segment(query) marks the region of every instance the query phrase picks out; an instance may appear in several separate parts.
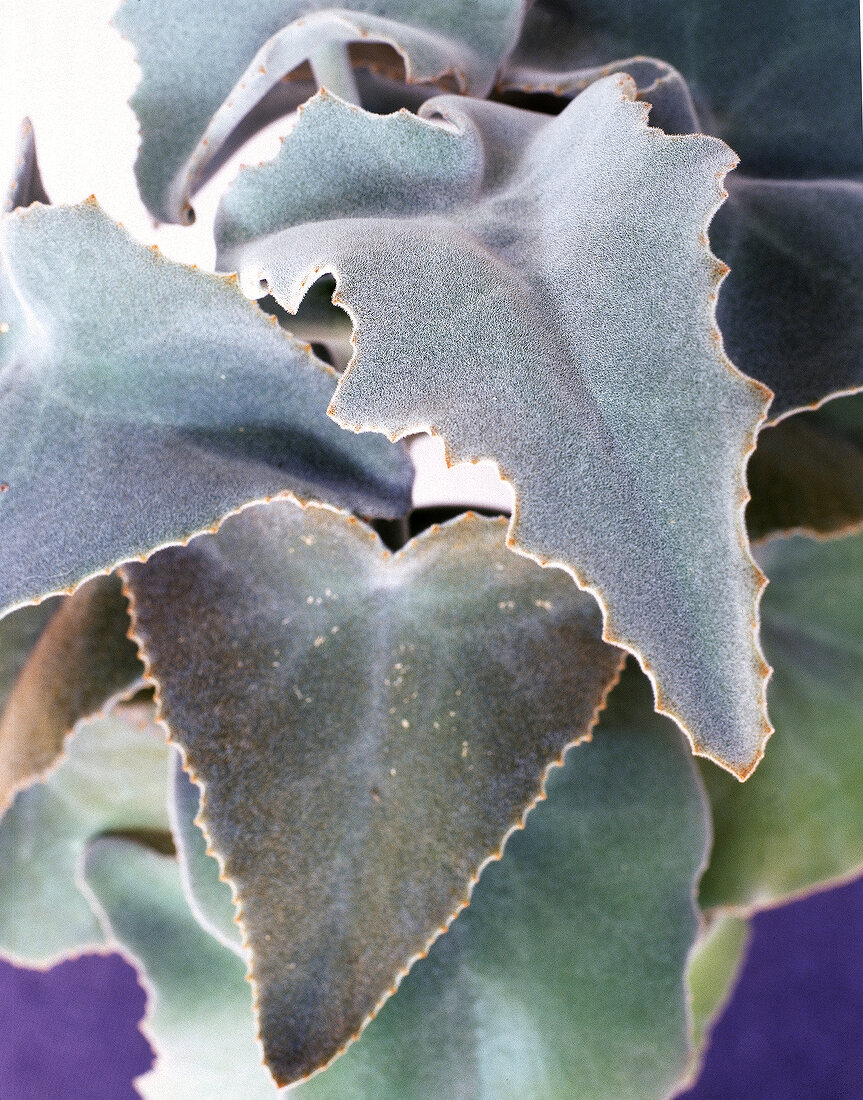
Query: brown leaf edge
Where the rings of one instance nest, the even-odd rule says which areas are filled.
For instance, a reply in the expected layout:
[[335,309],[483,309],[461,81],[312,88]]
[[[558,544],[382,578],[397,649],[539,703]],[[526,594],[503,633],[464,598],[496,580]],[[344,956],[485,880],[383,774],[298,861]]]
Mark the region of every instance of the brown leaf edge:
[[[390,997],[394,995],[415,962],[425,957],[438,938],[446,933],[459,914],[470,905],[470,898],[484,868],[502,858],[507,840],[515,832],[524,828],[531,810],[547,798],[546,783],[552,769],[563,766],[569,748],[592,741],[593,730],[606,707],[608,696],[621,678],[627,655],[621,652],[617,673],[606,685],[587,730],[566,745],[558,758],[548,763],[543,772],[536,795],[504,834],[497,849],[483,860],[468,883],[466,894],[447,919],[431,936],[422,950],[411,957],[396,975],[392,986],[384,993],[353,1035],[323,1064],[311,1072],[291,1081],[274,1079],[279,1088],[300,1083],[324,1071],[354,1043]],[[234,921],[241,930],[244,955],[248,963],[247,979],[252,987],[252,1010],[257,1020],[258,994],[251,952],[242,922],[243,901],[239,891],[225,872],[223,858],[214,848],[203,818],[207,797],[206,785],[188,762],[185,748],[174,736],[163,714],[160,683],[152,670],[152,661],[135,629],[137,618],[135,596],[121,567],[120,574],[123,581],[123,592],[129,602],[131,625],[127,636],[136,644],[145,669],[145,680],[154,687],[155,721],[165,729],[168,742],[179,750],[184,770],[200,790],[200,809],[194,821],[205,837],[207,854],[216,859],[219,866],[219,879],[230,887],[235,910]],[[295,501],[303,510],[319,508],[341,514],[353,525],[359,525],[367,531],[370,543],[380,547],[381,557],[389,563],[397,557],[411,553],[423,538],[432,536],[444,527],[487,521],[470,510],[443,524],[434,524],[412,539],[396,552],[388,550],[374,531],[348,512],[314,502],[304,503]],[[257,1030],[255,1038],[263,1046],[262,1034]],[[504,516],[499,523],[507,522]]]
[[[171,268],[191,272],[242,305],[258,324],[262,320],[279,330],[286,343],[307,356],[313,366],[331,377],[335,384],[341,376],[332,366],[315,357],[310,343],[300,341],[288,331],[280,326],[276,316],[266,314],[240,290],[237,273],[223,275],[210,273],[199,268],[197,264],[187,264],[168,259],[156,245],[146,246],[134,239],[122,222],[116,221],[102,210],[95,195],[91,195],[79,204],[54,206],[53,209],[94,208],[122,231],[140,249],[151,252],[156,262]],[[157,552],[172,546],[186,546],[192,539],[205,534],[215,534],[225,520],[249,508],[279,499],[286,499],[303,506],[307,504],[320,504],[313,498],[302,498],[290,489],[275,494],[250,500],[225,513],[211,525],[200,529],[185,537],[161,543],[142,554],[117,559],[112,564],[88,574],[73,585],[45,592],[37,598],[19,601],[0,610],[0,619],[22,607],[37,606],[51,597],[72,595],[88,581],[100,576],[110,575],[126,562],[145,562]],[[33,208],[46,205],[35,201],[29,207],[17,209],[6,216],[24,218]]]
[[[707,232],[714,215],[729,195],[723,184],[725,176],[739,164],[739,157],[729,148],[728,165],[716,173],[717,197],[699,230],[699,242],[713,263],[713,288],[708,297],[708,327],[719,365],[758,391],[765,402],[765,409],[741,452],[741,490],[737,510],[737,536],[744,560],[750,567],[756,583],[754,610],[751,625],[757,673],[761,677],[760,706],[762,720],[758,749],[752,761],[737,770],[710,753],[668,703],[652,668],[634,643],[621,635],[614,626],[610,609],[599,587],[591,585],[571,563],[542,557],[519,544],[514,534],[518,522],[519,495],[513,480],[494,457],[486,455],[457,454],[433,424],[416,422],[392,434],[380,427],[366,427],[349,422],[337,412],[335,405],[346,379],[355,367],[360,354],[360,318],[340,293],[341,275],[333,265],[317,265],[283,295],[279,295],[262,275],[249,279],[249,286],[257,284],[264,293],[271,293],[289,313],[295,314],[310,286],[323,274],[330,274],[337,285],[331,301],[348,313],[352,326],[350,342],[354,352],[336,388],[328,413],[342,428],[356,432],[377,431],[394,442],[414,434],[424,434],[443,439],[445,463],[449,469],[460,463],[491,462],[513,490],[514,503],[507,540],[510,549],[544,567],[558,568],[568,573],[581,590],[589,592],[599,604],[603,618],[602,639],[631,653],[651,682],[657,712],[672,719],[688,739],[695,755],[709,759],[743,782],[750,776],[764,755],[765,747],[774,730],[767,713],[767,686],[772,672],[761,647],[759,605],[768,581],[752,556],[745,524],[745,510],[750,498],[745,476],[746,464],[756,448],[758,434],[767,421],[767,410],[775,394],[767,386],[743,373],[727,356],[716,316],[719,288],[731,269],[710,251]],[[644,132],[652,132],[668,143],[686,142],[696,135],[669,135],[648,123],[650,105],[637,99],[638,91],[635,81],[625,73],[617,73],[617,81],[622,101],[631,103],[640,115]],[[352,104],[346,104],[352,111],[363,111]]]

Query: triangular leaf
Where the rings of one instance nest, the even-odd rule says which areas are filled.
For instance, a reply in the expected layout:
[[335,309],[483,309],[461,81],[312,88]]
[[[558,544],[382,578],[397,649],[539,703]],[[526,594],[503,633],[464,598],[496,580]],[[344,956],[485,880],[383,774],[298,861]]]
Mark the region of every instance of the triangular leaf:
[[[501,861],[485,868],[467,909],[414,967],[361,1037],[330,1068],[290,1091],[301,1100],[465,1100],[650,1100],[668,1097],[685,1072],[690,1058],[683,977],[698,925],[692,895],[706,852],[708,829],[704,799],[683,739],[670,723],[651,714],[648,684],[634,674],[613,693],[593,743],[570,750],[564,767],[549,774],[547,800],[531,812],[524,830],[511,835]],[[248,1018],[249,997],[239,959],[203,934],[185,907],[175,865],[153,854],[101,841],[88,858],[88,881],[108,913],[116,935],[138,956],[155,988],[155,1005],[145,1026],[165,1056],[138,1085],[145,1097],[219,1099],[234,1081],[245,1100],[271,1095],[256,1077],[259,1057]],[[217,1063],[222,1079],[212,1072],[223,1052],[231,1052],[230,1066]]]
[[31,964],[53,961],[72,950],[103,943],[104,935],[77,878],[86,845],[93,837],[109,831],[167,832],[168,822],[165,806],[167,759],[164,731],[154,724],[150,705],[122,706],[106,717],[81,724],[61,764],[44,781],[19,792],[0,824],[0,951]]
[[[767,391],[739,374],[723,355],[711,311],[723,269],[707,250],[705,230],[734,156],[720,142],[700,136],[670,138],[647,126],[628,77],[597,81],[555,119],[490,103],[441,97],[426,102],[420,114],[374,118],[324,94],[309,102],[276,162],[242,174],[221,205],[218,229],[224,263],[237,266],[249,292],[260,295],[266,285],[287,309],[296,309],[306,287],[322,270],[336,273],[339,298],[355,317],[357,354],[339,384],[331,411],[343,426],[398,435],[427,429],[442,434],[454,459],[493,458],[516,490],[511,542],[521,552],[566,569],[606,608],[605,637],[635,652],[657,684],[658,704],[688,731],[697,749],[743,776],[756,765],[768,727],[763,708],[766,668],[757,646],[757,601],[762,581],[748,553],[742,519],[745,461],[767,406]],[[347,151],[322,163],[315,152],[322,144]]]
[[727,777],[705,764],[703,772],[713,808],[715,840],[711,861],[700,888],[704,907],[733,905],[744,909],[773,904],[829,881],[858,873],[863,862],[863,820],[858,810],[863,800],[863,574],[863,536],[855,535],[825,542],[800,537],[776,539],[759,549],[759,561],[770,579],[762,607],[764,647],[775,669],[768,694],[776,728],[762,769],[744,786],[726,781]]
[[399,515],[409,506],[411,472],[406,456],[381,441],[349,439],[324,417],[336,376],[244,299],[232,282],[170,262],[134,241],[91,202],[70,208],[35,207],[9,216],[5,226],[9,269],[20,304],[6,336],[12,347],[2,366],[4,394],[0,424],[0,610],[75,587],[88,576],[214,526],[226,514],[250,502],[289,491],[376,514]]
[[606,691],[619,672],[622,655],[600,642],[598,609],[562,573],[544,571],[505,550],[505,522],[469,517],[428,533],[391,557],[371,530],[341,514],[275,501],[227,520],[219,533],[126,569],[132,591],[135,629],[159,688],[162,712],[204,792],[201,819],[238,895],[240,917],[251,954],[264,1047],[277,1080],[292,1081],[326,1064],[359,1030],[410,964],[466,902],[472,881],[539,794],[545,769],[569,744],[588,735]]
[[120,30],[133,41],[143,76],[132,102],[141,124],[142,144],[135,170],[144,202],[156,216],[168,221],[188,221],[192,215],[189,200],[233,130],[284,76],[310,58],[318,76],[332,87],[326,50],[343,50],[349,42],[379,42],[395,48],[404,60],[408,79],[423,83],[449,76],[463,89],[482,96],[491,88],[499,63],[515,43],[524,9],[519,0],[474,0],[468,5],[437,0],[417,6],[409,0],[356,0],[330,7],[315,0],[260,0],[254,5],[238,5],[232,0],[127,0],[114,18]]

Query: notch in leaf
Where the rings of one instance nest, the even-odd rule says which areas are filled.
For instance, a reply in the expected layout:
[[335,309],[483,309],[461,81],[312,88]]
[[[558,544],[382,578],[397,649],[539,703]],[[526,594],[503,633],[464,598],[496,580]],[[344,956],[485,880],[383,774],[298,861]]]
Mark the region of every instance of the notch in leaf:
[[[718,287],[726,269],[708,250],[706,227],[725,194],[721,181],[737,159],[721,141],[701,135],[670,137],[648,126],[632,80],[620,75],[595,82],[555,118],[487,102],[438,96],[419,112],[376,118],[324,94],[311,100],[275,162],[242,173],[221,204],[217,226],[222,265],[237,268],[247,292],[260,296],[265,286],[292,312],[321,270],[336,274],[339,299],[354,317],[356,354],[338,386],[330,413],[345,427],[397,437],[419,430],[442,434],[453,460],[493,458],[516,491],[510,545],[544,564],[560,566],[597,597],[605,613],[605,638],[634,652],[654,682],[658,708],[681,724],[696,748],[743,778],[756,766],[770,730],[763,701],[768,670],[758,646],[758,600],[764,582],[750,555],[742,515],[747,496],[744,469],[771,393],[738,372],[724,354],[714,316]],[[321,163],[320,146],[352,151]]]

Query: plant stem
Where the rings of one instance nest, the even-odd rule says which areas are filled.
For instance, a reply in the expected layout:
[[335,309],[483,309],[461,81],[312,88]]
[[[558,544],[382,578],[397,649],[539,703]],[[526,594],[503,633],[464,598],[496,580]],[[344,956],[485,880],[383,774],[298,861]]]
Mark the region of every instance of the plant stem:
[[319,87],[324,87],[330,92],[351,103],[360,104],[360,98],[348,53],[347,43],[327,43],[315,50],[308,58],[315,81]]

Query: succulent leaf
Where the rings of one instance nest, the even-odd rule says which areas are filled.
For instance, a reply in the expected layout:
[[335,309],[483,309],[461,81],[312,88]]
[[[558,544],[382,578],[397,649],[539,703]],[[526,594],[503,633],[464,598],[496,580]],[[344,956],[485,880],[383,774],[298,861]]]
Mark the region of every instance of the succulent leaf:
[[62,752],[64,743],[76,723],[94,715],[115,695],[129,689],[144,673],[134,644],[128,639],[129,617],[118,577],[94,577],[69,598],[53,599],[35,607],[24,607],[0,620],[0,659],[3,671],[0,717],[0,814],[17,790],[28,784],[54,764]]
[[[696,747],[743,777],[757,764],[768,728],[763,707],[766,667],[758,649],[756,604],[762,581],[749,556],[742,521],[744,464],[767,405],[769,391],[739,374],[723,355],[712,312],[722,268],[707,250],[704,230],[723,193],[720,182],[734,157],[721,142],[700,136],[670,138],[647,126],[628,77],[611,77],[593,84],[555,118],[472,100],[441,97],[426,102],[420,114],[375,118],[324,94],[310,101],[276,161],[241,175],[222,203],[217,225],[222,256],[254,295],[267,287],[291,311],[319,272],[332,271],[355,324],[356,356],[338,385],[331,412],[342,426],[397,435],[426,430],[443,435],[453,459],[493,458],[516,490],[511,545],[541,562],[561,566],[595,594],[606,611],[605,638],[636,653],[657,684],[658,704],[687,730]],[[316,149],[351,150],[321,164]]]
[[711,1028],[729,1000],[744,960],[749,941],[750,927],[748,919],[717,911],[703,930],[690,955],[687,977],[690,995],[694,1043],[697,1052],[703,1055]]
[[252,501],[290,491],[374,514],[399,515],[409,507],[411,471],[406,455],[381,441],[349,439],[324,414],[337,376],[245,299],[233,282],[170,262],[134,241],[91,202],[69,208],[34,206],[9,216],[6,225],[7,258],[18,310],[9,320],[11,349],[1,364],[4,396],[0,417],[0,611],[74,588],[89,576],[212,527],[226,515]]
[[[327,49],[343,50],[351,42],[378,42],[394,47],[404,60],[408,80],[429,83],[450,75],[463,90],[482,96],[490,89],[501,61],[516,41],[523,13],[523,0],[436,0],[419,5],[406,0],[350,0],[343,6],[329,6],[319,0],[263,0],[255,5],[237,5],[233,0],[126,0],[115,17],[115,24],[135,44],[143,79],[131,102],[141,123],[142,143],[135,170],[144,202],[159,219],[186,222],[192,217],[190,198],[233,130],[281,79],[309,58],[314,62]],[[323,69],[319,74],[333,91],[341,92]]]
[[[83,873],[115,941],[144,967],[144,977],[151,994],[142,1028],[157,1051],[154,1068],[134,1082],[138,1093],[147,1100],[222,1100],[226,1097],[248,1100],[269,1100],[277,1094],[255,1042],[250,991],[244,962],[201,928],[189,911],[176,860],[126,840],[106,838],[93,841],[87,852]],[[216,862],[211,859],[213,879],[218,883]]]
[[[682,737],[670,722],[651,714],[649,686],[632,668],[612,695],[593,742],[569,750],[564,766],[549,773],[546,799],[529,814],[525,829],[510,836],[501,860],[485,868],[468,907],[407,974],[397,992],[339,1060],[290,1092],[303,1100],[423,1100],[431,1095],[446,1100],[569,1100],[650,1100],[670,1095],[690,1058],[683,977],[698,922],[691,897],[705,857],[709,831],[704,796]],[[238,958],[202,933],[186,908],[174,864],[148,852],[128,853],[116,842],[99,842],[88,858],[87,877],[119,937],[141,960],[157,997],[146,1027],[165,1056],[138,1085],[144,1095],[162,1100],[191,1094],[209,1100],[231,1093],[222,1082],[250,1081],[236,1091],[251,1100],[273,1094],[257,1087],[258,1056],[248,1019],[249,994]],[[197,958],[202,958],[200,980],[188,978]],[[230,1052],[231,1064],[222,1066],[222,1052]]]
[[105,937],[77,876],[86,846],[93,837],[112,831],[168,831],[165,805],[167,758],[164,730],[154,724],[151,705],[120,706],[106,716],[80,724],[60,765],[41,782],[19,792],[0,823],[0,951],[30,964],[51,962],[74,950],[102,944]]
[[706,765],[702,769],[713,808],[715,840],[711,861],[700,888],[703,907],[732,906],[745,910],[775,904],[830,881],[858,873],[863,862],[863,823],[858,813],[849,811],[863,802],[863,596],[863,534],[823,541],[804,538],[774,539],[758,549],[758,559],[770,579],[761,608],[765,650],[775,669],[768,696],[776,727],[763,766],[745,786],[727,782],[724,774]]
[[133,595],[134,628],[160,693],[161,711],[204,793],[200,818],[235,890],[252,966],[267,1061],[280,1081],[295,1080],[325,1065],[358,1032],[406,969],[465,903],[479,869],[540,794],[543,773],[569,744],[588,735],[605,694],[620,670],[623,654],[601,643],[599,611],[563,574],[543,571],[505,549],[505,522],[469,516],[423,535],[393,557],[368,527],[335,512],[275,501],[226,520],[219,532],[125,569]]
[[732,176],[728,184],[729,198],[714,218],[710,233],[712,247],[732,269],[719,294],[717,317],[729,355],[742,370],[768,385],[776,394],[769,413],[772,421],[841,393],[863,388],[863,271],[860,260],[863,249],[863,183],[851,181],[767,181]]
[[[717,317],[727,353],[740,370],[770,387],[775,394],[770,410],[771,421],[863,387],[863,283],[859,259],[863,248],[863,184],[857,180],[761,180],[735,172],[727,181],[729,197],[718,210],[708,232],[713,250],[731,269],[718,294]],[[639,100],[650,104],[650,123],[674,134],[698,133],[706,128],[699,119],[688,87],[676,69],[648,58],[632,58],[580,74],[577,91],[612,71],[629,73],[637,83]]]
[[522,36],[501,78],[502,85],[561,93],[582,87],[586,73],[632,55],[650,55],[675,65],[693,89],[697,107],[708,131],[725,139],[740,155],[744,171],[754,176],[787,178],[852,177],[863,173],[863,145],[860,140],[861,75],[859,42],[860,12],[856,0],[770,0],[753,8],[727,6],[711,0],[542,0],[536,0],[526,15]]
[[173,752],[173,769],[169,809],[183,886],[191,910],[204,929],[240,956],[244,957],[241,929],[238,924],[230,885],[211,871],[214,858],[209,855],[207,840],[197,821],[200,809],[200,790],[183,769],[180,751]]
[[752,495],[746,514],[749,535],[756,540],[779,531],[827,535],[850,533],[863,523],[863,394],[833,399],[812,412],[804,412],[784,419],[759,435],[758,446],[749,463],[748,479]]

